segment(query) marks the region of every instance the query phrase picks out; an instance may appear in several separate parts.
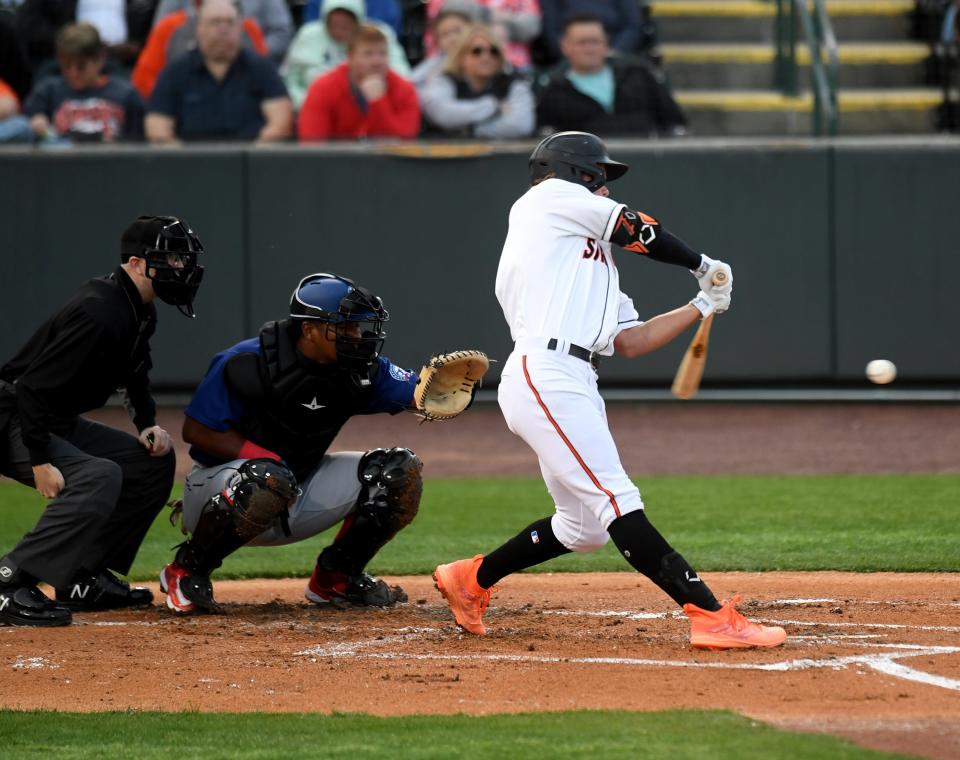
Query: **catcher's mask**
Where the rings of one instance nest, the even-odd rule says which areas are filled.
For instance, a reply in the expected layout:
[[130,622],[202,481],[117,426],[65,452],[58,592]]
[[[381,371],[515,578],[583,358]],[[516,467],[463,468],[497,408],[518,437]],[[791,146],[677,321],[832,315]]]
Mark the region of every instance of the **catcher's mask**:
[[379,356],[386,336],[383,325],[389,318],[389,313],[384,309],[381,299],[366,289],[357,285],[350,279],[333,274],[319,273],[304,277],[292,294],[290,305],[290,316],[295,320],[310,320],[322,322],[328,325],[328,336],[334,331],[338,363],[349,371],[366,372]]
[[[551,176],[585,186],[593,193],[608,182],[618,179],[628,171],[629,166],[611,159],[603,142],[596,136],[590,133],[575,131],[567,131],[553,134],[541,141],[534,150],[529,160],[531,183],[535,184],[540,180]],[[584,179],[583,174],[590,175],[590,181]]]
[[140,216],[124,231],[121,241],[121,261],[125,263],[132,256],[142,258],[146,261],[146,276],[151,280],[155,293],[162,301],[175,306],[186,316],[194,318],[193,300],[203,279],[204,267],[198,264],[198,256],[204,249],[199,239],[186,222],[171,216]]

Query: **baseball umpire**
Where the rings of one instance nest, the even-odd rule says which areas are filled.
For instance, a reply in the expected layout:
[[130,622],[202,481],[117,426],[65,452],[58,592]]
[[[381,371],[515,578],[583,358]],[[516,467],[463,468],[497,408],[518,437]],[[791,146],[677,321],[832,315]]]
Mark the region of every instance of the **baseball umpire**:
[[343,276],[323,273],[305,276],[291,294],[288,318],[264,324],[258,335],[216,354],[185,412],[183,435],[196,465],[186,479],[182,509],[183,528],[192,536],[178,548],[174,561],[161,570],[161,587],[167,595],[167,606],[178,613],[218,610],[209,575],[240,546],[275,546],[305,540],[343,522],[335,540],[320,553],[304,594],[312,603],[386,607],[407,599],[403,591],[363,572],[375,553],[416,517],[422,492],[422,461],[408,448],[380,448],[364,452],[326,452],[345,422],[354,415],[399,412],[413,408],[417,376],[381,356],[388,314],[379,297]]
[[[111,275],[86,282],[61,310],[42,324],[17,354],[0,369],[0,472],[38,490],[50,502],[34,528],[0,560],[0,623],[30,626],[65,625],[71,623],[71,610],[98,610],[151,604],[153,594],[146,588],[133,588],[110,573],[127,573],[150,525],[169,497],[175,471],[175,457],[168,432],[156,425],[155,404],[149,388],[150,342],[157,320],[154,298],[177,306],[185,315],[194,316],[192,304],[204,272],[197,259],[204,247],[185,221],[170,216],[141,216],[129,225],[121,237],[121,264]],[[121,387],[138,437],[80,417],[83,412],[101,407]],[[45,581],[56,589],[56,603],[37,589],[37,581]]]
[[[691,622],[691,644],[716,649],[780,645],[785,639],[784,629],[751,623],[736,610],[737,598],[721,604],[698,574],[647,519],[640,493],[623,468],[608,426],[604,402],[597,388],[598,359],[617,352],[633,359],[662,347],[704,316],[725,311],[731,302],[732,272],[729,266],[692,250],[651,216],[610,199],[606,183],[624,175],[629,167],[610,158],[601,139],[585,132],[561,132],[542,140],[529,159],[531,187],[512,207],[496,280],[496,293],[516,344],[503,369],[497,397],[508,427],[537,453],[545,482],[555,503],[555,513],[534,523],[488,555],[437,566],[434,577],[461,627],[475,634],[486,633],[482,618],[493,584],[505,576],[569,552],[598,550],[611,538],[629,564],[651,580],[685,610]],[[699,281],[700,291],[690,303],[641,323],[632,300],[621,291],[611,243],[659,262],[688,268]],[[720,270],[727,276],[725,285],[713,285],[713,275]]]

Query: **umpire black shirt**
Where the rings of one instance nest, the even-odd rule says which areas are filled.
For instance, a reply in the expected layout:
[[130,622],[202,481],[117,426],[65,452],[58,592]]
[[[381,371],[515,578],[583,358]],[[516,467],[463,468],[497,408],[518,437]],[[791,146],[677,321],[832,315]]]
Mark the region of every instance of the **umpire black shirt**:
[[111,395],[122,387],[126,392],[126,401],[137,431],[155,425],[155,404],[150,393],[148,373],[151,367],[149,340],[156,327],[156,309],[152,303],[143,303],[136,286],[121,266],[110,275],[86,282],[64,307],[44,323],[14,357],[0,371],[0,379],[15,385],[22,435],[33,465],[49,462],[47,447],[51,434],[66,436],[79,414],[103,406]]

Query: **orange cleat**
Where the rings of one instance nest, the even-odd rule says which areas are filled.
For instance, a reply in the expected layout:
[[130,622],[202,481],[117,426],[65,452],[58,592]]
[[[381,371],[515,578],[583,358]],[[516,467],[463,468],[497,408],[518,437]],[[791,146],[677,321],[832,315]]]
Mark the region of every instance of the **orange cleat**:
[[470,559],[460,560],[452,563],[438,566],[432,574],[437,588],[447,601],[457,623],[468,632],[478,635],[483,635],[487,632],[481,618],[488,605],[492,593],[497,588],[483,589],[477,583],[477,571],[483,559],[483,555],[479,554]]
[[741,597],[737,595],[730,600],[723,602],[720,610],[711,612],[690,604],[683,605],[683,609],[691,621],[691,643],[693,647],[716,650],[759,647],[776,647],[786,640],[786,630],[777,626],[770,627],[752,623],[736,610],[736,606],[741,602]]

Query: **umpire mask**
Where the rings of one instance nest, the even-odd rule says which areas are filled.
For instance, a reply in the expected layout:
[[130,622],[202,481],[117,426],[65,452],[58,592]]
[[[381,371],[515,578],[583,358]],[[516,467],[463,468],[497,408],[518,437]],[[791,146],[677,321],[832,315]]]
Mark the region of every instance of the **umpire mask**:
[[291,296],[290,315],[294,320],[308,319],[325,323],[334,331],[338,365],[347,371],[366,377],[380,355],[386,336],[383,325],[390,318],[380,299],[365,288],[355,285],[352,280],[334,274],[318,273],[303,278]]
[[131,224],[123,234],[121,245],[121,257],[124,262],[132,255],[146,260],[146,276],[150,279],[157,297],[166,303],[176,306],[181,313],[191,318],[196,316],[193,306],[193,300],[203,279],[204,267],[198,264],[198,255],[203,252],[203,245],[187,223],[175,217],[165,216],[141,216]]

